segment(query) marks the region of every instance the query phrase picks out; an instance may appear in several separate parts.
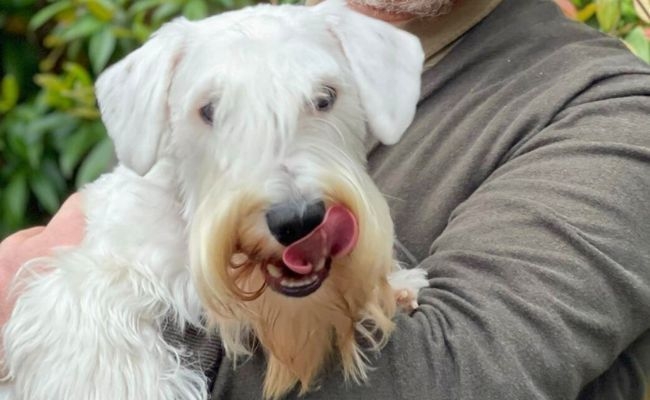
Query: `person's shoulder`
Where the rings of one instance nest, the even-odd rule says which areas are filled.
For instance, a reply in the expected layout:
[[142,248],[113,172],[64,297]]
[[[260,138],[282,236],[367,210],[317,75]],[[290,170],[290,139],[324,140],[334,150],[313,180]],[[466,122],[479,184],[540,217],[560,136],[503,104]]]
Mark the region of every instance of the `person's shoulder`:
[[[624,80],[637,82],[633,85],[645,89],[650,95],[650,67],[631,53],[621,40],[602,33],[584,24],[569,20],[551,0],[504,0],[492,13],[467,33],[441,62],[423,76],[424,88],[454,82],[448,87],[461,88],[465,97],[468,90],[493,99],[504,96],[498,103],[508,102],[514,97],[528,94],[529,102],[535,103],[541,95],[560,103],[566,102],[592,86],[617,81],[616,77],[624,76]],[[428,97],[426,91],[423,97]]]
[[566,75],[575,70],[582,74],[585,67],[604,73],[627,73],[631,72],[646,73],[650,72],[650,67],[634,56],[626,47],[621,40],[605,34],[584,24],[567,19],[552,0],[504,0],[497,9],[472,31],[468,33],[463,47],[467,49],[472,48],[476,51],[480,51],[487,60],[503,58],[514,60],[519,70],[530,68],[543,63],[554,64]]

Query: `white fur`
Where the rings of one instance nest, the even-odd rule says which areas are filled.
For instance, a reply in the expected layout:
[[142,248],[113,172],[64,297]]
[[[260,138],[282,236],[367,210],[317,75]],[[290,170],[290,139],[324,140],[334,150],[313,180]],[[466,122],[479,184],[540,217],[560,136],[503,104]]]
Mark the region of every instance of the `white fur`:
[[420,288],[428,286],[428,280],[426,276],[426,271],[417,268],[409,269],[402,269],[398,267],[388,278],[390,285],[395,288],[399,288],[413,291],[417,293]]
[[[84,208],[88,223],[84,242],[76,249],[60,249],[54,257],[30,261],[20,272],[15,290],[19,295],[12,317],[3,330],[4,366],[10,382],[0,389],[2,400],[183,400],[208,398],[204,375],[179,362],[183,351],[163,341],[161,326],[168,318],[180,328],[188,324],[201,326],[202,309],[188,265],[188,229],[201,202],[215,190],[220,197],[247,184],[269,201],[318,197],[323,189],[319,176],[336,161],[338,175],[352,182],[363,181],[355,175],[364,163],[362,140],[366,121],[377,138],[387,143],[396,142],[413,118],[423,54],[416,39],[387,25],[353,13],[337,2],[312,8],[259,6],[194,22],[179,19],[161,28],[146,44],[101,75],[96,87],[103,119],[115,144],[120,166],[83,190]],[[338,99],[333,111],[319,115],[309,103],[325,83],[338,88]],[[216,106],[213,127],[202,122],[198,110],[210,100]],[[427,284],[418,279],[416,287]]]
[[9,376],[13,378],[13,394],[7,399],[204,399],[206,390],[204,379],[198,371],[192,371],[179,364],[180,349],[174,348],[163,341],[160,327],[164,319],[171,316],[179,323],[199,323],[200,308],[186,264],[186,250],[182,240],[184,227],[178,213],[180,207],[164,179],[171,173],[160,164],[143,178],[123,167],[118,167],[112,174],[106,175],[84,190],[84,200],[88,223],[86,236],[82,244],[74,250],[61,250],[51,259],[36,260],[25,266],[18,277],[16,290],[22,293],[4,332],[4,345]]

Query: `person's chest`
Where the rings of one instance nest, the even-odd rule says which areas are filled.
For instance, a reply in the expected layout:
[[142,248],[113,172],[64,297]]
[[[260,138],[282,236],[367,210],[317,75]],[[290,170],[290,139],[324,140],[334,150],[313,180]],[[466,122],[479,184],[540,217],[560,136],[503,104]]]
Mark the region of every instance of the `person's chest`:
[[391,147],[376,147],[369,155],[369,169],[373,178],[388,201],[394,221],[397,241],[396,249],[399,260],[410,265],[420,261],[430,255],[433,242],[445,229],[454,210],[482,184],[504,159],[512,145],[513,137],[507,130],[510,118],[506,116],[495,118],[494,108],[505,106],[496,99],[488,100],[481,96],[467,96],[464,88],[455,86],[449,93],[435,95],[421,104],[413,124],[398,144]]

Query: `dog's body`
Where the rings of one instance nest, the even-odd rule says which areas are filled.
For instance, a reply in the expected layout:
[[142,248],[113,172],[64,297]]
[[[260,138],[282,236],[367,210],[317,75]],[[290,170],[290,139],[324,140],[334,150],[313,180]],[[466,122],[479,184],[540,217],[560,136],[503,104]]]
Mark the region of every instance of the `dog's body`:
[[423,271],[398,271],[392,257],[393,231],[387,205],[365,171],[363,141],[367,128],[384,143],[394,143],[410,123],[417,99],[422,53],[416,39],[387,25],[352,12],[340,4],[328,4],[310,9],[292,6],[251,8],[197,22],[177,21],[163,27],[146,45],[106,72],[96,85],[102,114],[122,165],[83,190],[88,225],[85,239],[78,248],[59,251],[53,259],[32,261],[19,274],[16,307],[3,335],[4,365],[10,381],[4,400],[127,399],[179,400],[207,398],[204,374],[180,363],[183,352],[162,340],[163,323],[201,326],[204,319],[217,328],[230,357],[249,354],[254,335],[267,353],[269,362],[265,385],[265,397],[281,397],[300,382],[303,392],[310,388],[323,364],[335,352],[347,378],[360,382],[366,378],[366,361],[357,338],[378,350],[391,332],[396,295],[408,305],[419,288],[427,284]]
[[83,244],[73,250],[62,250],[52,260],[37,260],[17,278],[29,282],[21,295],[4,333],[7,368],[14,380],[12,399],[204,399],[206,394],[205,380],[200,371],[193,371],[178,363],[182,350],[173,348],[163,340],[161,327],[165,318],[176,316],[176,322],[199,324],[200,306],[187,264],[187,245],[180,239],[185,228],[179,215],[181,208],[166,178],[171,171],[154,170],[143,178],[122,166],[83,190],[88,226]]

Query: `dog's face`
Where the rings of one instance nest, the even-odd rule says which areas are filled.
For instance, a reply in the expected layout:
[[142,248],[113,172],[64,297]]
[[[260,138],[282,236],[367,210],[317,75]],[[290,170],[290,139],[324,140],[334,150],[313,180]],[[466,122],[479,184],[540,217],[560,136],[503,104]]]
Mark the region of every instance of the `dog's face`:
[[271,355],[265,386],[267,396],[279,396],[300,380],[306,390],[333,347],[338,348],[348,377],[364,378],[363,361],[354,341],[355,332],[363,334],[372,342],[377,335],[369,330],[389,331],[394,307],[386,278],[392,267],[392,224],[385,201],[364,170],[364,137],[369,131],[386,144],[397,141],[413,117],[418,95],[422,53],[417,39],[390,26],[355,13],[340,4],[326,3],[314,8],[260,6],[195,22],[176,21],[163,27],[150,42],[102,75],[96,87],[103,116],[121,162],[142,174],[160,159],[172,160],[177,167],[178,186],[190,232],[190,265],[209,318],[218,325],[225,347],[233,354],[246,352],[251,330]]
[[[228,187],[238,191],[248,190],[269,209],[277,206],[288,210],[293,206],[302,211],[323,200],[324,174],[331,175],[332,159],[347,170],[349,165],[362,166],[364,161],[363,136],[366,131],[363,111],[347,62],[336,37],[327,31],[328,23],[307,9],[291,7],[289,16],[276,7],[257,8],[252,12],[235,13],[233,18],[216,17],[196,24],[196,34],[183,47],[183,56],[176,66],[170,87],[171,147],[181,166],[189,215],[195,215],[210,190]],[[264,218],[260,218],[261,230],[270,233]],[[209,171],[210,177],[195,171]]]

